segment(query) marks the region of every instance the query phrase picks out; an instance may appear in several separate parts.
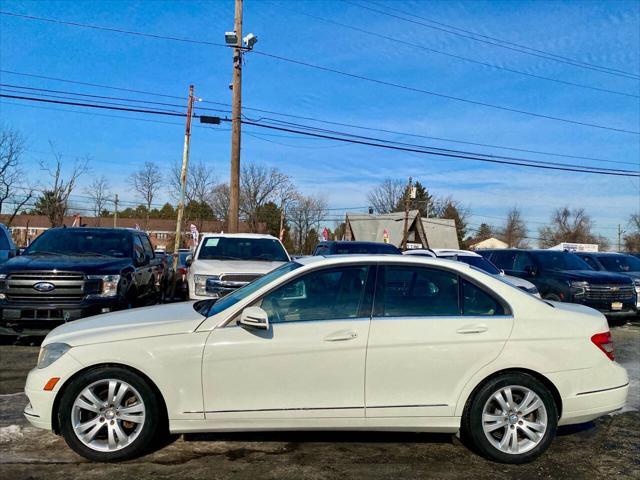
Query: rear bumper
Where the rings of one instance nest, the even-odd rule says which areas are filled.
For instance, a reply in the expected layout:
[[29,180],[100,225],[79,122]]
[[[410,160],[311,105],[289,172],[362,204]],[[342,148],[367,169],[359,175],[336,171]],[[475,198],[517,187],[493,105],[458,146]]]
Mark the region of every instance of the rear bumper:
[[589,392],[582,392],[573,397],[564,399],[564,410],[558,425],[564,425],[582,423],[587,422],[599,417],[618,410],[624,407],[629,389],[629,383],[599,391]]

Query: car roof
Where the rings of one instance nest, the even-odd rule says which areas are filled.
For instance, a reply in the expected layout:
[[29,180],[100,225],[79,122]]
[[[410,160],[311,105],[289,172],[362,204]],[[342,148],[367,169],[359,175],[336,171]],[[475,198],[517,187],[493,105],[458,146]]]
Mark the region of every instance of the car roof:
[[250,238],[259,239],[261,238],[278,240],[277,238],[269,234],[244,233],[207,233],[202,235],[203,238],[213,238],[217,237],[232,238]]
[[481,255],[475,252],[470,251],[466,250],[454,249],[450,249],[434,248],[433,251],[438,256],[464,256],[477,257],[481,257]]
[[470,265],[463,262],[458,262],[447,259],[440,259],[415,255],[411,256],[392,254],[358,254],[356,255],[329,255],[327,256],[321,255],[299,258],[293,261],[307,267],[316,264],[337,265],[353,263],[383,263],[396,264],[400,263],[413,264],[421,264],[427,266],[446,266],[449,268],[453,267],[459,270],[472,269]]
[[388,245],[394,247],[394,245],[382,242],[364,241],[360,241],[338,240],[323,240],[317,245],[324,244],[337,244],[370,245]]

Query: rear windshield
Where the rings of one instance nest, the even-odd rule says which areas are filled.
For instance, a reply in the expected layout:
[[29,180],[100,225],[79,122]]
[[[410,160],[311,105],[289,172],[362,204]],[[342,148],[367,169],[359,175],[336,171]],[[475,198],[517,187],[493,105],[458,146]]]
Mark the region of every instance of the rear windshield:
[[455,256],[443,257],[438,257],[448,259],[455,260],[466,263],[475,267],[487,273],[494,275],[500,274],[500,270],[494,265],[490,262],[484,258],[479,256],[473,256],[463,255],[459,256]]
[[545,252],[535,252],[534,255],[542,268],[546,270],[553,270],[557,271],[568,270],[593,270],[588,264],[573,253],[557,251],[549,251]]
[[372,244],[348,243],[344,243],[336,244],[334,254],[399,254],[401,253],[395,246],[387,244]]
[[630,255],[603,255],[598,257],[599,262],[600,261],[607,271],[620,272],[640,272],[640,259]]
[[289,259],[286,252],[281,244],[277,239],[263,238],[245,238],[223,237],[209,237],[204,239],[198,255],[198,259],[203,260],[243,260],[288,262]]
[[24,255],[43,254],[82,255],[121,257],[132,257],[132,235],[125,230],[100,230],[77,228],[68,229],[56,229],[48,230],[35,239],[25,251]]

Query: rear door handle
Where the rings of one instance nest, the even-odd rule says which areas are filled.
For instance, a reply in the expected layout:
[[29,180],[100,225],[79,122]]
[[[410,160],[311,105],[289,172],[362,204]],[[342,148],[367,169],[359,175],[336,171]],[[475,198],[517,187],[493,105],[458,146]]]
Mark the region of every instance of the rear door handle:
[[482,333],[488,331],[488,327],[485,325],[468,325],[470,326],[466,326],[462,327],[456,331],[459,334],[477,334]]
[[328,341],[332,342],[339,341],[346,341],[356,339],[358,335],[355,331],[348,331],[342,330],[344,331],[338,331],[330,334],[324,338],[324,341]]

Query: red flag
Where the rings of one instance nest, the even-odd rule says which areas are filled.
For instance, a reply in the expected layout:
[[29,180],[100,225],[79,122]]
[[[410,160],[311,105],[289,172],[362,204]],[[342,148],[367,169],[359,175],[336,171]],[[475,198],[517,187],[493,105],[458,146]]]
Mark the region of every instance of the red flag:
[[329,231],[326,226],[323,230],[322,235],[323,240],[327,241],[329,238]]

